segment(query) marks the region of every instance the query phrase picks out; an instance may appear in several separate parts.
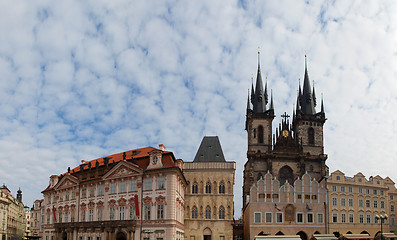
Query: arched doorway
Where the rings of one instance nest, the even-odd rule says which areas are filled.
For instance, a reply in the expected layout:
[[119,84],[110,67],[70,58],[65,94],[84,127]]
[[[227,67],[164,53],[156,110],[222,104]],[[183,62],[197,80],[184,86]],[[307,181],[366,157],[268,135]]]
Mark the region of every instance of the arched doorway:
[[369,236],[369,233],[368,232],[364,230],[364,231],[361,232],[361,234],[368,234]]
[[68,233],[64,232],[62,234],[62,240],[67,240],[67,234]]
[[276,235],[284,235],[284,233],[280,231],[275,234]]
[[318,231],[315,231],[314,234],[322,234]]
[[4,235],[2,235],[2,240],[6,240],[6,236]]
[[302,240],[307,240],[308,238],[306,233],[302,231],[298,232],[297,235],[299,235]]
[[124,232],[118,232],[116,236],[116,240],[126,240],[126,236]]
[[288,166],[286,165],[279,170],[279,175],[280,185],[284,185],[287,180],[289,183],[289,184],[293,185],[293,170]]
[[209,228],[205,228],[203,232],[204,240],[211,240],[212,232]]

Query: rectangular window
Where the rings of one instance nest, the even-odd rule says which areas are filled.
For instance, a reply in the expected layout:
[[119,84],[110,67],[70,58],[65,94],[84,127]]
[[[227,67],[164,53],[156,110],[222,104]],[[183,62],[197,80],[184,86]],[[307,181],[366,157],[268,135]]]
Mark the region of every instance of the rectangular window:
[[371,200],[366,200],[366,207],[369,208],[371,207],[370,204],[371,206],[370,201]]
[[101,240],[101,237],[96,237],[96,240]]
[[345,198],[341,198],[341,205],[342,207],[346,206],[346,203]]
[[342,223],[346,223],[346,214],[345,213],[341,213],[341,221]]
[[383,201],[381,201],[380,204],[381,205],[380,208],[383,209],[385,208],[385,202]]
[[391,219],[391,225],[394,226],[395,226],[395,218],[393,216]]
[[116,192],[116,183],[111,183],[110,186],[110,194],[115,194]]
[[159,177],[158,179],[157,177],[158,185],[158,189],[164,189],[165,188],[164,183],[164,177]]
[[393,212],[395,211],[394,205],[391,205],[390,209],[392,213]]
[[317,220],[318,224],[320,224],[324,223],[324,217],[322,213],[318,213],[317,216]]
[[353,193],[353,187],[352,186],[348,186],[348,191],[349,193]]
[[144,220],[150,220],[150,218],[151,206],[149,205],[144,205]]
[[146,179],[144,181],[144,190],[151,190],[152,179],[150,178]]
[[255,212],[254,215],[254,223],[261,223],[261,213]]
[[136,184],[137,184],[136,180],[131,180],[130,183],[130,191],[136,191]]
[[333,213],[332,217],[332,221],[333,223],[337,223],[338,216],[337,213]]
[[349,214],[349,223],[354,223],[354,214],[350,213]]
[[103,185],[98,185],[98,196],[103,196]]
[[370,193],[370,189],[368,188],[366,188],[365,191],[368,196]]
[[83,187],[82,192],[81,194],[82,198],[86,198],[86,188],[84,188]]
[[372,215],[368,214],[366,216],[366,223],[371,223],[371,216]]
[[265,213],[265,222],[268,223],[272,223],[272,213]]
[[158,204],[157,207],[157,219],[161,220],[164,219],[164,205],[162,204]]
[[359,223],[364,223],[364,215],[363,214],[359,214]]
[[303,223],[303,213],[297,213],[297,223]]
[[73,209],[71,212],[71,222],[74,222],[75,218],[75,213]]
[[69,221],[68,216],[68,212],[66,210],[65,215],[65,222],[68,222]]
[[94,197],[95,195],[95,188],[94,187],[90,187],[89,190],[89,197]]
[[120,206],[119,209],[119,220],[124,220],[125,218],[125,207],[124,206]]
[[110,207],[109,210],[109,218],[110,220],[114,220],[115,218],[115,207]]
[[313,213],[308,213],[307,216],[307,222],[309,223],[313,223],[314,222],[313,217]]
[[373,195],[377,195],[377,189],[373,189]]
[[363,188],[361,187],[358,188],[358,193],[361,194],[363,193]]
[[65,201],[69,201],[69,192],[66,192],[65,195]]
[[345,192],[345,186],[341,186],[340,189],[341,192]]
[[71,199],[74,200],[76,199],[76,192],[74,191],[72,191],[72,195]]
[[394,196],[392,194],[390,197],[390,200],[394,200]]
[[333,185],[332,188],[332,192],[336,192],[337,190],[337,186]]
[[50,214],[47,214],[47,224],[50,224]]
[[374,208],[378,208],[378,202],[379,201],[375,200],[373,202],[374,205],[373,206]]
[[383,196],[384,196],[384,190],[380,190],[380,195]]
[[90,222],[93,221],[94,213],[94,209],[89,209],[89,220]]
[[338,198],[334,197],[332,199],[332,206],[337,206],[337,199]]
[[126,191],[126,185],[125,181],[121,181],[123,182],[120,182],[119,188],[120,186],[119,192],[121,193],[125,193]]
[[349,207],[353,207],[353,200],[354,199],[350,198],[348,200],[348,205]]
[[362,209],[363,205],[363,199],[359,199],[359,207],[361,207]]
[[283,223],[283,214],[281,212],[277,212],[276,215],[276,219],[277,223]]

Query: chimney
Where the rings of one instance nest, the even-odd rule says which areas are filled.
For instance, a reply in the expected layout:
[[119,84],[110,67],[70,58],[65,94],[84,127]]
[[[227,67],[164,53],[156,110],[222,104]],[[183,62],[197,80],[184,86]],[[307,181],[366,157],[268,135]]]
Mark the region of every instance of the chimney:
[[163,151],[165,151],[166,148],[165,147],[163,144],[159,144],[159,149]]

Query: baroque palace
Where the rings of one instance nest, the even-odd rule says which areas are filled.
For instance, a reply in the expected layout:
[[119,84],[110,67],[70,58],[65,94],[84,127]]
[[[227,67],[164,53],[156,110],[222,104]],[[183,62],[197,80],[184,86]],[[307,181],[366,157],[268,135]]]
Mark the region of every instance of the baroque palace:
[[234,190],[236,163],[225,159],[218,136],[204,136],[192,163],[177,158],[161,144],[158,148],[144,147],[88,161],[82,161],[80,165],[64,173],[50,176],[50,185],[43,191],[44,199],[36,200],[30,212],[30,234],[46,240],[157,240],[169,239],[186,240],[297,239],[382,239],[397,239],[394,234],[397,230],[395,209],[397,202],[397,191],[391,178],[378,176],[366,178],[361,172],[350,178],[338,170],[330,174],[326,164],[327,156],[324,152],[324,125],[326,121],[323,99],[318,110],[315,88],[310,85],[306,56],[305,61],[303,87],[298,86],[298,94],[291,118],[285,111],[277,128],[273,132],[273,121],[276,116],[272,93],[269,100],[267,82],[263,84],[258,52],[257,76],[247,100],[245,129],[247,133],[247,157],[243,173],[242,218],[234,221]]

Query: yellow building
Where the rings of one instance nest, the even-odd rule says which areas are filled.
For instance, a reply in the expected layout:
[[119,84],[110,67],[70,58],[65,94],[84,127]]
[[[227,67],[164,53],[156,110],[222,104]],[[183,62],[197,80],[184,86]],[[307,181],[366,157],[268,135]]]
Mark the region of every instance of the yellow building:
[[1,240],[20,240],[24,236],[25,230],[25,221],[24,206],[22,202],[22,191],[18,189],[16,198],[12,195],[9,189],[4,185],[0,187],[0,211],[1,215],[0,226],[0,230]]
[[8,239],[7,234],[7,230],[8,220],[7,222],[8,216],[8,209],[10,202],[7,196],[8,196],[3,189],[6,188],[4,185],[0,191],[0,239],[2,240],[6,240]]
[[380,220],[375,216],[389,216],[388,219],[383,220],[382,224],[383,232],[388,232],[392,229],[391,224],[391,220],[395,224],[394,206],[395,202],[392,200],[397,196],[395,191],[394,182],[389,178],[384,179],[378,175],[368,179],[360,172],[352,177],[348,177],[342,172],[338,170],[331,174],[327,181],[327,186],[329,193],[329,225],[330,233],[338,233],[343,235],[348,234],[368,234],[372,237],[381,232],[381,225]]
[[185,239],[190,240],[209,240],[213,239],[226,240],[233,240],[233,214],[234,210],[233,199],[233,195],[234,175],[236,166],[235,162],[230,162],[225,160],[221,146],[218,137],[204,137],[193,162],[185,162],[183,172],[187,180],[188,184],[185,194]]

